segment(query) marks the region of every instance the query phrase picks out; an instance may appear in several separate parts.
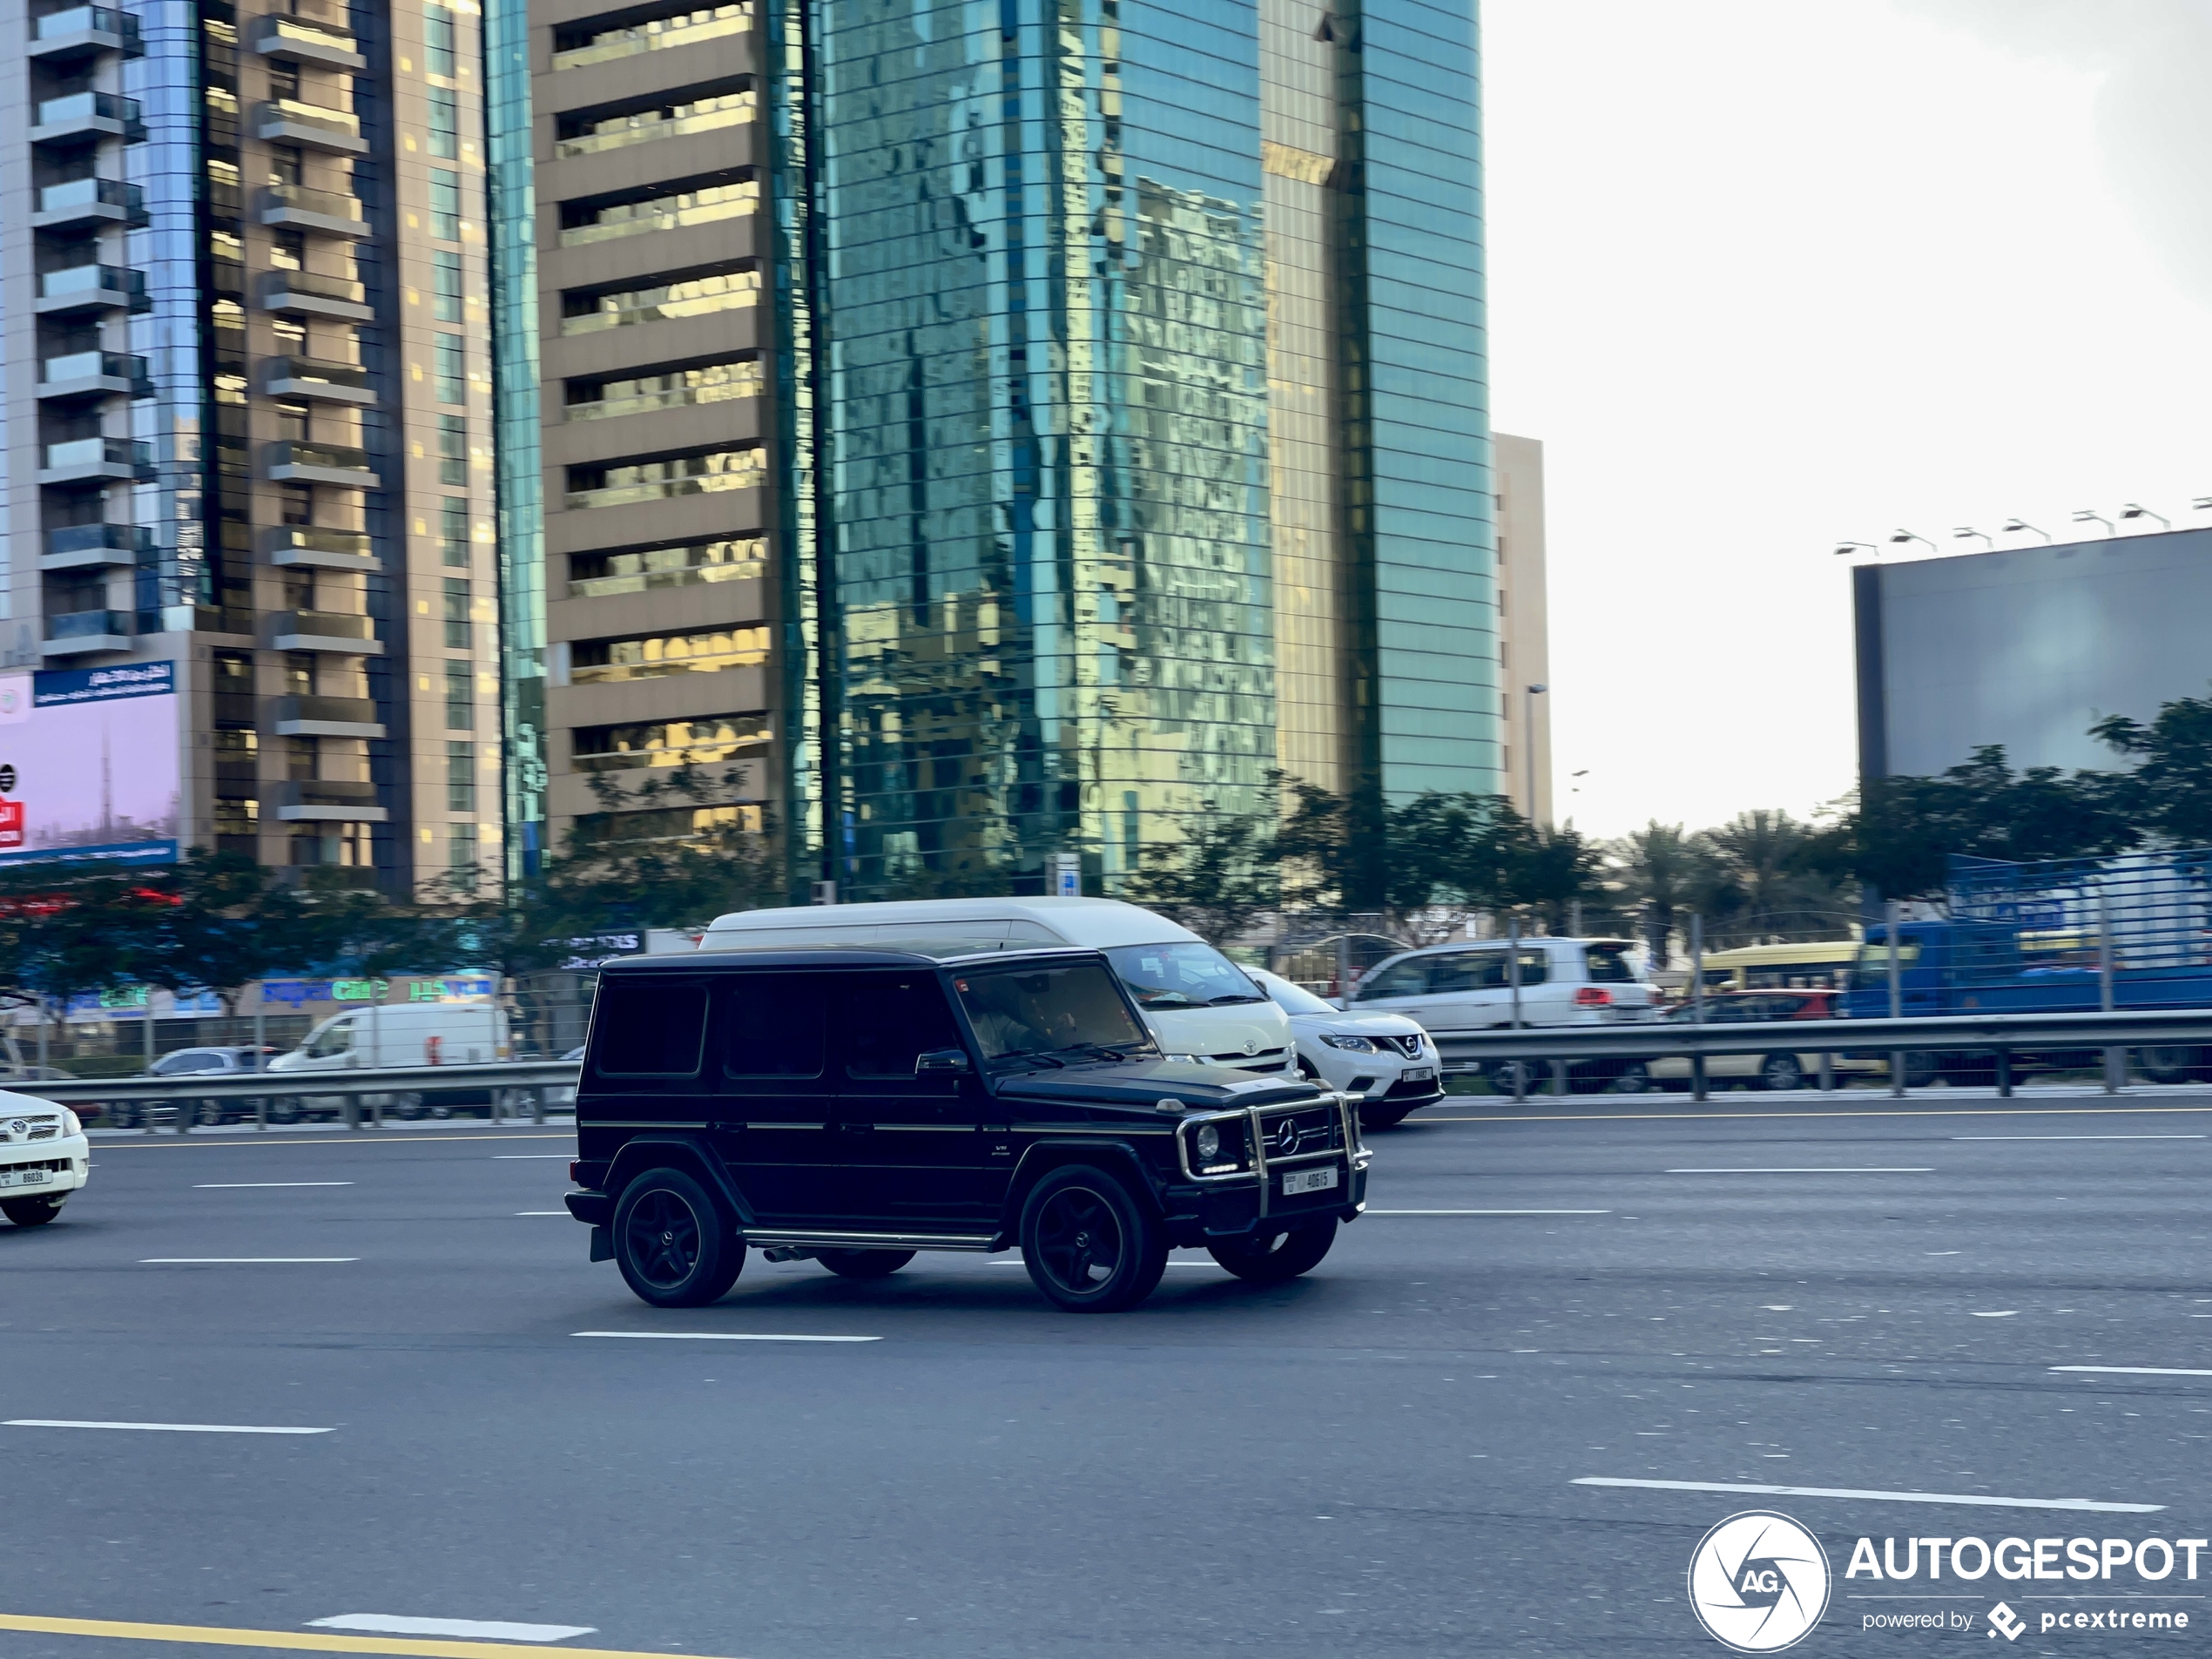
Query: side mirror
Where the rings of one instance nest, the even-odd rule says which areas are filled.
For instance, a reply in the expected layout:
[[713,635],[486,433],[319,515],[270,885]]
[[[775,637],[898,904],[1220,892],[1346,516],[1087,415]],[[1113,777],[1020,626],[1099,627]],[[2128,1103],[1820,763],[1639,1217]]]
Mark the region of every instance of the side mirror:
[[921,1053],[914,1064],[916,1076],[933,1074],[967,1074],[972,1069],[969,1058],[964,1050],[958,1049],[945,1049]]

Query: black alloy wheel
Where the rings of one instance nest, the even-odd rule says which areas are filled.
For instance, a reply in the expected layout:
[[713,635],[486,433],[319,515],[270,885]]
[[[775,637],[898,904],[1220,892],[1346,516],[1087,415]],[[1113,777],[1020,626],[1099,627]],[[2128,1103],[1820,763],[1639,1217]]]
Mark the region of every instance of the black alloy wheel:
[[630,1182],[617,1204],[612,1228],[617,1263],[625,1281],[640,1299],[661,1307],[696,1307],[717,1301],[731,1289],[743,1268],[745,1247],[717,1205],[697,1179],[682,1170],[665,1167],[648,1170]]
[[1207,1250],[1219,1265],[1240,1278],[1257,1283],[1281,1283],[1307,1272],[1326,1256],[1336,1237],[1339,1224],[1333,1217],[1273,1233],[1258,1231],[1244,1238],[1210,1244]]
[[1157,1286],[1166,1264],[1168,1247],[1161,1225],[1116,1177],[1093,1166],[1076,1165],[1053,1172],[1036,1185],[1024,1206],[1019,1233],[1024,1263],[1037,1290],[1062,1311],[1087,1312],[1120,1312],[1137,1305]]
[[912,1261],[916,1251],[886,1249],[847,1249],[819,1251],[816,1258],[823,1267],[842,1278],[859,1279],[880,1278],[896,1271]]
[[0,1201],[0,1212],[17,1226],[27,1228],[43,1225],[54,1220],[61,1211],[64,1200],[63,1197],[40,1197]]
[[1792,1053],[1777,1053],[1765,1055],[1761,1062],[1758,1076],[1761,1086],[1770,1091],[1784,1091],[1799,1089],[1803,1086],[1804,1076],[1801,1063]]

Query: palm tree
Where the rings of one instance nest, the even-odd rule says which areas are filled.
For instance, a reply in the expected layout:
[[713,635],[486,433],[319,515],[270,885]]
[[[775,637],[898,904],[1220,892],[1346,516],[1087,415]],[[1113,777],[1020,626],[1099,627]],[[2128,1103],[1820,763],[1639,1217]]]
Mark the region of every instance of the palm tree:
[[1613,883],[1629,901],[1642,907],[1653,967],[1663,969],[1669,962],[1669,941],[1680,913],[1693,907],[1708,882],[1710,862],[1693,837],[1686,836],[1681,825],[1667,826],[1652,819],[1644,830],[1631,833],[1606,849]]
[[1733,922],[1732,931],[1755,939],[1829,927],[1844,911],[1843,898],[1832,881],[1804,869],[1804,856],[1814,830],[1784,811],[1759,809],[1741,813],[1728,823],[1694,837],[1711,871],[1711,887],[1701,907]]

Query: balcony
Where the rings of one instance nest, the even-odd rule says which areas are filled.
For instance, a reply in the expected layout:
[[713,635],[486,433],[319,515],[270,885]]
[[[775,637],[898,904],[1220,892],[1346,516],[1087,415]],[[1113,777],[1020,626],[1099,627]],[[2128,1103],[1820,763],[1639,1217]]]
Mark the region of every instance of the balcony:
[[58,399],[117,395],[142,398],[153,395],[146,359],[140,355],[90,350],[42,360],[37,396],[41,399]]
[[45,637],[42,644],[42,655],[47,658],[128,650],[132,642],[128,613],[105,610],[48,616],[45,620]]
[[255,612],[248,607],[196,604],[179,608],[179,612],[189,611],[188,618],[176,612],[179,620],[167,625],[174,627],[188,626],[192,631],[222,635],[251,640],[255,631]]
[[376,573],[382,570],[381,560],[373,553],[371,537],[366,533],[289,524],[264,531],[261,540],[262,554],[274,567],[319,569]]
[[290,185],[269,185],[263,196],[260,219],[263,226],[307,229],[365,239],[371,233],[361,200],[350,194]]
[[322,736],[347,738],[383,738],[387,734],[386,727],[378,720],[376,706],[373,699],[304,695],[279,698],[274,704],[274,734],[280,736]]
[[376,804],[376,788],[374,783],[303,779],[286,781],[279,786],[277,818],[284,821],[382,823],[388,819],[388,811]]
[[142,142],[146,135],[138,101],[106,92],[84,91],[42,100],[37,108],[30,136],[32,143],[71,141],[104,137],[121,138],[126,143]]
[[154,476],[150,443],[124,439],[97,437],[46,444],[36,482],[42,485],[65,485],[113,481],[151,482]]
[[109,223],[137,227],[150,223],[140,187],[118,180],[91,177],[46,185],[37,191],[30,224],[33,229],[89,228]]
[[274,361],[267,370],[266,390],[272,395],[317,400],[368,407],[378,401],[367,370],[356,365],[293,355]]
[[368,147],[361,134],[359,118],[352,113],[289,99],[277,99],[261,104],[257,110],[255,135],[264,141],[300,145],[333,152],[362,154]]
[[144,50],[138,18],[118,9],[97,5],[77,5],[50,11],[31,19],[27,56],[51,62],[109,51],[118,51],[132,57],[142,57]]
[[133,269],[97,263],[78,265],[40,273],[33,311],[38,314],[58,314],[121,307],[142,312],[151,308],[144,273]]
[[277,270],[266,277],[261,302],[266,310],[320,316],[357,322],[372,320],[375,313],[368,301],[364,285],[356,280],[300,271]]
[[384,644],[374,637],[374,621],[368,617],[307,610],[276,612],[272,620],[271,650],[292,651],[322,651],[354,656],[383,655]]
[[366,489],[381,489],[381,477],[372,469],[368,451],[356,448],[296,441],[273,442],[266,450],[265,477],[273,482],[296,482]]
[[153,545],[150,529],[128,525],[99,523],[55,528],[45,532],[44,551],[39,561],[41,571],[57,571],[137,565],[141,554],[151,552]]
[[261,56],[353,71],[365,70],[368,64],[348,26],[334,17],[327,22],[308,16],[266,16],[258,20],[252,37],[252,49]]

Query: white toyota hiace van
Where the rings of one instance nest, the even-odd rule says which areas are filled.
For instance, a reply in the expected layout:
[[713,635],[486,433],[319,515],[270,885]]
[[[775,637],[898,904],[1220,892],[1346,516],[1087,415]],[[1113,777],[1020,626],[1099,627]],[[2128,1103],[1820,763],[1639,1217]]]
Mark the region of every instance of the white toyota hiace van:
[[1264,1073],[1294,1068],[1293,1039],[1287,1017],[1244,973],[1196,934],[1140,907],[1109,899],[1042,897],[908,901],[765,909],[729,914],[717,919],[701,941],[701,951],[819,945],[874,945],[941,954],[1001,946],[1011,949],[1070,945],[1102,950],[1139,1006],[1164,1055]]
[[[273,1075],[487,1063],[512,1058],[507,1015],[489,1003],[426,1003],[356,1008],[317,1023],[296,1049],[275,1057],[266,1068]],[[401,1093],[382,1098],[383,1107],[402,1116],[447,1116],[455,1107],[489,1106],[491,1093],[481,1085],[474,1089]],[[339,1096],[285,1098],[271,1112],[273,1121],[291,1122],[303,1108],[313,1116],[337,1110]]]

